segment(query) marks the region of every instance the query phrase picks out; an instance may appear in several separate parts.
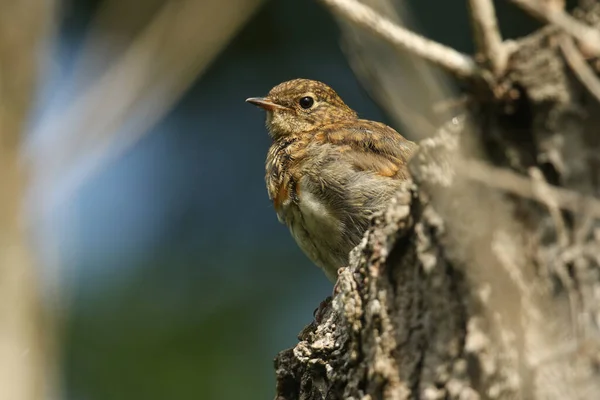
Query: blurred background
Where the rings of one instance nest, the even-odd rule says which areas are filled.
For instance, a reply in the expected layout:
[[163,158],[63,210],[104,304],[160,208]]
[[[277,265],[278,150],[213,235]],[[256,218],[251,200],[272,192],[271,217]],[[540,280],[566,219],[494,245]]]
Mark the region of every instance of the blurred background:
[[[384,121],[400,129],[403,122],[373,101],[381,98],[362,88],[340,47],[340,29],[328,10],[316,1],[203,0],[66,0],[60,3],[26,0],[32,6],[21,15],[30,24],[40,24],[33,64],[38,72],[22,137],[22,158],[29,167],[29,182],[23,195],[35,270],[40,279],[42,303],[52,317],[56,337],[51,360],[58,383],[55,398],[72,400],[167,399],[264,399],[273,397],[275,381],[272,361],[277,352],[297,343],[296,334],[312,320],[312,312],[333,288],[324,276],[298,249],[285,226],[279,224],[264,187],[264,161],[270,141],[264,126],[264,112],[244,102],[246,97],[263,95],[279,82],[300,77],[322,80],[334,88],[363,118]],[[394,7],[410,6],[412,24],[427,36],[465,52],[473,51],[465,1],[414,0]],[[501,2],[498,12],[507,36],[521,35],[536,26],[520,12]],[[421,95],[414,87],[407,89],[400,78],[391,88],[408,104]],[[388,61],[388,69],[402,78],[405,69]],[[46,12],[37,19],[29,17],[43,2]],[[31,25],[13,24],[19,33]]]

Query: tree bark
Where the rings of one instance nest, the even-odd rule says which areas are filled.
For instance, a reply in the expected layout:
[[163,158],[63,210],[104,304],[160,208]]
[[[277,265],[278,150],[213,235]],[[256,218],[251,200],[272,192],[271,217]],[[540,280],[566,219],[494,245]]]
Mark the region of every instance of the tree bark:
[[[507,70],[488,93],[475,84],[469,88],[473,100],[467,112],[446,122],[432,138],[423,140],[411,164],[412,180],[400,191],[385,214],[376,216],[362,243],[351,253],[349,266],[340,272],[335,294],[318,319],[301,331],[297,346],[280,352],[276,359],[276,400],[350,399],[600,399],[600,227],[595,198],[600,197],[600,103],[589,86],[574,71],[564,48],[574,42],[557,28],[549,26],[517,42],[508,60]],[[587,0],[575,15],[591,26],[600,22],[600,3]]]

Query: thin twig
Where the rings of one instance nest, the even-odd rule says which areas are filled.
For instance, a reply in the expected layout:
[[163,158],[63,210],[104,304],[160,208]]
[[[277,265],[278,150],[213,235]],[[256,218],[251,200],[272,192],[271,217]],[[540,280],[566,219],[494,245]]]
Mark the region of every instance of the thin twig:
[[[470,160],[457,162],[458,173],[467,178],[501,190],[505,191],[530,199],[542,202],[546,205],[548,198],[542,198],[534,186],[534,182],[530,179],[522,176],[506,169],[497,168],[485,163],[479,161]],[[566,189],[548,185],[545,192],[545,196],[551,196],[554,203],[562,209],[577,213],[584,211],[591,217],[600,218],[600,200]]]
[[536,167],[529,168],[529,174],[532,180],[533,189],[537,195],[537,198],[541,200],[548,209],[550,215],[554,222],[559,244],[564,249],[569,243],[569,239],[565,222],[555,198],[549,191],[550,187],[540,169]]
[[475,78],[483,75],[484,71],[478,67],[473,58],[448,47],[419,35],[395,24],[377,13],[372,9],[356,0],[320,0],[339,15],[351,22],[368,30],[399,48],[410,52],[435,64],[461,78]]
[[592,68],[588,65],[580,51],[576,47],[571,38],[565,37],[559,44],[567,62],[576,76],[580,81],[596,99],[600,102],[600,81]]
[[502,73],[506,67],[507,59],[507,48],[503,46],[501,34],[499,30],[494,6],[492,0],[469,0],[470,15],[474,32],[474,35],[478,49],[484,57],[490,68],[496,76]]
[[531,15],[547,23],[555,25],[571,36],[579,41],[586,51],[594,55],[600,55],[600,31],[583,23],[565,12],[564,10],[557,7],[551,2],[548,3],[537,0],[509,0],[513,3],[520,7]]
[[[532,166],[529,170],[529,174],[532,180],[533,188],[541,202],[547,207],[555,226],[559,247],[563,250],[567,248],[570,244],[568,230],[564,218],[556,201],[556,197],[549,192],[550,187],[540,169]],[[548,264],[553,267],[553,271],[560,280],[566,290],[569,301],[571,322],[574,337],[576,342],[580,341],[581,333],[583,330],[579,318],[581,306],[580,300],[575,288],[573,280],[569,274],[566,263],[559,257]]]
[[[414,140],[423,139],[432,135],[439,125],[452,116],[433,112],[430,106],[445,98],[453,97],[452,91],[448,84],[447,79],[435,65],[406,51],[395,51],[393,45],[345,18],[336,18],[343,35],[342,48],[355,74],[363,86],[392,119],[396,126],[400,127],[406,135]],[[397,25],[407,27],[415,20],[405,0],[360,0]],[[405,95],[411,93],[410,97]]]

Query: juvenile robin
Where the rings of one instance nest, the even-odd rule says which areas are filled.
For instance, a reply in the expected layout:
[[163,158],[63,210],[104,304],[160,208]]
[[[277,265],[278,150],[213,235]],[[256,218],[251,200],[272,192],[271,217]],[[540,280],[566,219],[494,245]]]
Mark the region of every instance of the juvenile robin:
[[298,245],[315,264],[323,269],[330,281],[336,282],[338,268],[348,265],[349,252],[360,242],[373,213],[386,208],[390,199],[408,175],[407,163],[417,146],[383,123],[359,119],[356,112],[347,106],[333,89],[321,82],[305,79],[296,79],[276,85],[265,97],[248,98],[246,101],[267,111],[266,126],[273,141],[266,158],[266,186],[279,220],[287,226]]

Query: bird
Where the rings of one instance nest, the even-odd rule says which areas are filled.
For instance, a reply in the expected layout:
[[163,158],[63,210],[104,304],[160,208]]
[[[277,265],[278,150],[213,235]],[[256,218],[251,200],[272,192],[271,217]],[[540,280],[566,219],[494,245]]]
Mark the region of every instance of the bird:
[[278,220],[288,227],[297,244],[314,264],[321,268],[331,282],[336,283],[339,269],[348,265],[350,251],[360,243],[373,214],[386,209],[390,200],[404,182],[410,179],[408,164],[418,145],[383,123],[359,118],[358,114],[346,104],[334,90],[323,82],[307,79],[294,79],[282,83],[272,88],[265,97],[250,97],[245,101],[266,110],[266,126],[272,142],[267,154],[265,166],[265,180],[269,198],[273,204]]

